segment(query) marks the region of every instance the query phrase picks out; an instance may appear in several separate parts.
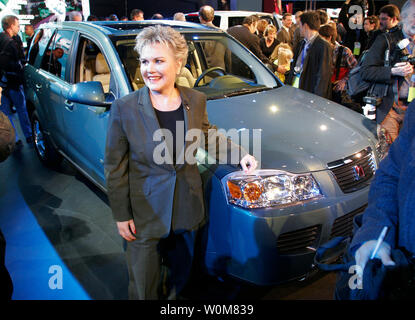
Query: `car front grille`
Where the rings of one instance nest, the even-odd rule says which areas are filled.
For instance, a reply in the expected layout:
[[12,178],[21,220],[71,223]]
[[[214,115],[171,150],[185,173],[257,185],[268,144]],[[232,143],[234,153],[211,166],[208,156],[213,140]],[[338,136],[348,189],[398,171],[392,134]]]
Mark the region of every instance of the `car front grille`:
[[334,175],[341,189],[345,193],[350,193],[366,187],[369,183],[375,172],[376,166],[372,149],[369,147],[348,157],[328,163],[327,165]]
[[361,213],[366,209],[367,205],[365,205],[349,213],[337,218],[334,222],[332,228],[330,238],[331,239],[335,237],[342,236],[349,237],[347,236],[352,236],[353,230],[353,220],[355,216]]
[[293,254],[306,253],[312,251],[314,251],[318,244],[319,239],[321,232],[321,225],[317,225],[309,227],[281,234],[277,241],[277,248],[280,254]]

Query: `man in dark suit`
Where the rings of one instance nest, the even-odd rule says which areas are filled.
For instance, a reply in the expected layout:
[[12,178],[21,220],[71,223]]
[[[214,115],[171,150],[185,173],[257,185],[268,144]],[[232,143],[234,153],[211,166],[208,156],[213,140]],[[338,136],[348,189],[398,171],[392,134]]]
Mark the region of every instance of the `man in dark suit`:
[[255,35],[256,27],[258,21],[258,17],[254,15],[250,15],[252,16],[245,17],[242,25],[238,25],[231,27],[227,30],[228,33],[239,41],[257,56],[262,62],[270,64],[269,60],[263,53],[260,47],[259,41],[259,37]]
[[318,95],[325,98],[330,98],[331,94],[332,53],[332,48],[328,42],[319,36],[318,32],[320,25],[319,15],[312,11],[303,13],[300,17],[300,23],[301,33],[305,38],[296,49],[294,54],[294,58],[291,64],[290,72],[286,80],[286,84],[292,85],[304,90]]
[[288,43],[293,49],[293,35],[294,31],[292,27],[293,22],[291,13],[286,13],[283,15],[282,22],[282,28],[278,31],[277,36],[278,43]]
[[293,50],[297,49],[296,48],[303,39],[303,36],[301,35],[300,28],[300,17],[303,12],[301,11],[297,11],[295,14],[295,19],[296,23],[291,28],[293,31]]

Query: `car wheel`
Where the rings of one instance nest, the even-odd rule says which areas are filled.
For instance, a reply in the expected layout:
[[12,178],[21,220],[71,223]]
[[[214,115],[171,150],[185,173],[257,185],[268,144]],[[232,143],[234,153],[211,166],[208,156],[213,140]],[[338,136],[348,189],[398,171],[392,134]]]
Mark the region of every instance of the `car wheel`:
[[48,135],[44,133],[37,114],[38,113],[34,112],[32,118],[32,129],[33,141],[36,152],[41,162],[45,165],[49,167],[54,167],[60,164],[62,160],[62,157],[53,146],[49,139]]

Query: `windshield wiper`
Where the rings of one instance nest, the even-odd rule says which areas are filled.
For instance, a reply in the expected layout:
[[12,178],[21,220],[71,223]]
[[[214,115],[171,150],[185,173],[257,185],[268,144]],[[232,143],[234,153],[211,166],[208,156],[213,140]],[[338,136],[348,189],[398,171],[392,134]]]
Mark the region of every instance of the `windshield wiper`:
[[209,96],[208,100],[212,100],[229,97],[247,94],[258,92],[265,91],[272,89],[273,88],[266,87],[262,87],[260,88],[242,88],[238,90],[225,93],[224,93],[221,95],[210,97]]
[[257,92],[266,91],[272,89],[268,87],[262,87],[260,88],[243,88],[243,89],[231,92],[228,94],[225,95],[229,96],[233,96],[241,94],[247,94]]

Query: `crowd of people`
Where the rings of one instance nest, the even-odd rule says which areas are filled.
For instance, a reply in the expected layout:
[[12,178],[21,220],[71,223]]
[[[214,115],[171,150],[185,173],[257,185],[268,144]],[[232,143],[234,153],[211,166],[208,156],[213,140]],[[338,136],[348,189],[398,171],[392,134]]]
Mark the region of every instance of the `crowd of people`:
[[[362,112],[363,93],[358,96],[350,96],[347,89],[350,72],[359,66],[362,79],[370,83],[370,89],[379,101],[376,107],[376,119],[379,129],[392,145],[389,156],[381,164],[371,188],[368,208],[365,213],[362,226],[356,234],[351,247],[357,262],[364,267],[376,245],[375,239],[386,224],[390,231],[379,251],[379,256],[385,265],[393,265],[390,255],[391,249],[399,245],[415,254],[413,234],[415,220],[411,218],[415,188],[410,188],[413,184],[414,142],[414,113],[409,94],[414,69],[408,58],[413,54],[415,35],[415,1],[408,0],[400,11],[395,5],[389,4],[380,8],[378,17],[372,7],[367,17],[362,14],[350,14],[350,7],[356,3],[346,0],[337,19],[330,19],[323,9],[283,14],[281,29],[254,15],[246,17],[240,25],[230,27],[227,32],[238,40],[269,67],[285,83],[340,103],[358,112]],[[136,108],[137,103],[154,110],[154,114],[165,129],[172,125],[169,118],[173,113],[182,120],[185,106],[203,126],[204,131],[211,127],[207,119],[205,97],[196,90],[174,87],[175,76],[187,57],[187,46],[183,37],[171,28],[158,26],[146,28],[138,37],[136,49],[139,53],[145,87],[113,103],[108,132],[105,166],[108,183],[108,195],[120,235],[128,241],[127,256],[130,281],[130,298],[151,299],[175,297],[187,280],[193,255],[194,233],[203,217],[202,190],[198,189],[192,201],[182,200],[189,196],[188,187],[180,185],[186,177],[164,178],[161,189],[149,198],[142,197],[130,204],[127,195],[142,187],[124,180],[138,172],[144,172],[155,179],[160,179],[162,170],[156,165],[143,161],[140,169],[128,164],[129,154],[136,152],[133,142],[146,126],[138,121],[131,133],[122,131],[126,108]],[[16,16],[5,16],[2,20],[3,31],[0,35],[2,82],[1,110],[11,120],[12,106],[16,109],[26,142],[32,143],[32,133],[24,98],[22,70],[26,57],[18,32],[21,28]],[[146,67],[158,56],[163,56],[166,60],[157,72],[168,75],[170,80],[161,86],[154,84]],[[164,246],[169,271],[179,275],[176,280],[169,277],[161,294],[160,287],[163,275],[159,245]],[[213,28],[214,9],[208,5],[199,9],[200,23]],[[191,252],[190,256],[176,264],[171,257],[178,252],[171,250],[171,242],[179,249]],[[15,135],[9,135],[5,153],[10,154],[13,148],[23,145],[14,129]],[[256,168],[256,160],[246,153],[240,164],[248,173]],[[144,225],[150,206],[164,223]],[[144,11],[135,8],[130,15],[129,20],[144,20]],[[196,166],[186,165],[186,169],[196,182],[200,180]],[[159,204],[164,194],[172,194],[168,210]],[[70,21],[83,21],[82,14],[74,11],[67,16]],[[166,233],[162,226],[171,225],[174,214],[177,226]],[[33,28],[26,26],[25,30],[30,44],[33,36]],[[128,20],[112,14],[100,20]],[[173,19],[184,21],[186,16],[178,11]],[[162,14],[155,14],[150,19],[163,19]],[[213,51],[209,56],[215,58],[214,51],[222,48],[208,48]],[[88,16],[87,21],[99,20],[94,16]],[[189,212],[200,212],[190,216]],[[401,137],[400,130],[404,123]]]
[[[379,16],[373,14],[366,17],[356,14],[349,14],[351,2],[347,0],[342,7],[338,18],[332,20],[324,10],[317,10],[282,14],[282,27],[278,30],[266,20],[253,15],[245,18],[241,25],[231,27],[227,31],[255,54],[260,60],[271,66],[276,75],[286,84],[291,85],[334,101],[360,113],[364,113],[363,108],[365,102],[363,98],[368,92],[367,90],[351,96],[348,91],[348,82],[350,71],[361,65],[361,75],[364,80],[370,82],[374,90],[385,90],[383,94],[376,94],[381,101],[376,110],[376,120],[378,127],[378,135],[384,137],[389,145],[397,138],[408,101],[408,88],[414,67],[408,62],[401,62],[402,57],[412,54],[413,44],[412,40],[404,49],[396,46],[404,38],[411,39],[414,33],[410,28],[410,14],[400,15],[399,9],[394,5],[386,5],[379,10]],[[385,68],[385,54],[388,44],[390,52],[390,67]],[[396,86],[391,84],[396,82]]]

